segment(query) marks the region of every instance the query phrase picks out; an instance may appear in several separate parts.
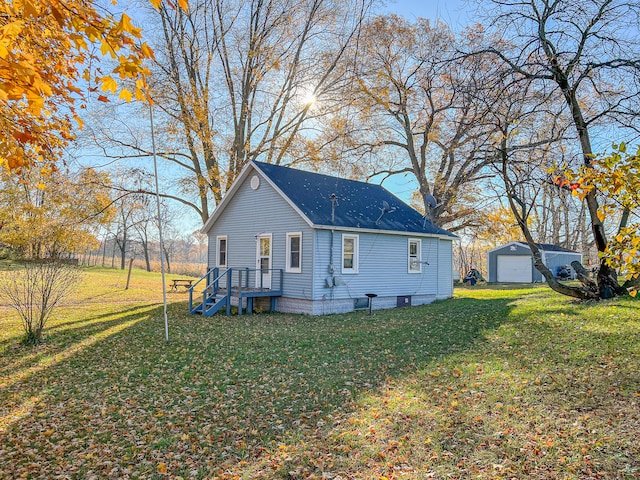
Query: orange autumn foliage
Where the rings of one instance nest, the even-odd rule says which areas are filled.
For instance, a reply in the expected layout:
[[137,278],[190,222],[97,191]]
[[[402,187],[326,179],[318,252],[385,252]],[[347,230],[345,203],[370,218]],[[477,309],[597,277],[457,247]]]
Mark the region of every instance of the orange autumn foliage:
[[[141,30],[133,25],[126,13],[116,17],[98,12],[91,1],[75,0],[14,0],[0,3],[0,132],[0,167],[16,170],[36,164],[45,165],[55,164],[63,149],[74,136],[74,130],[83,126],[76,109],[83,106],[84,94],[77,85],[81,79],[88,83],[91,89],[113,93],[126,100],[143,99],[148,70],[143,64],[145,59],[153,57],[153,52],[141,39]],[[91,65],[96,58],[93,53],[97,48],[103,56],[116,60],[116,67],[106,74]],[[135,87],[130,90],[121,85],[123,80],[131,80]],[[161,0],[149,0],[156,8]],[[180,5],[186,8],[185,2],[181,0]]]
[[[504,207],[500,206],[488,212],[484,215],[482,223],[476,229],[476,233],[480,241],[485,245],[492,248],[514,241],[523,241],[522,233],[511,211]],[[533,219],[529,218],[529,224]]]

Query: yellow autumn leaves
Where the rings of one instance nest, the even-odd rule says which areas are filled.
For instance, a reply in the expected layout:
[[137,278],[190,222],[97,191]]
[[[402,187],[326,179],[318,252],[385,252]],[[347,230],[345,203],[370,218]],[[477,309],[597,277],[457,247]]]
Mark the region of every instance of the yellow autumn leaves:
[[[0,166],[13,170],[37,164],[55,164],[63,149],[74,136],[74,123],[81,128],[82,123],[76,111],[76,103],[84,101],[84,94],[75,84],[81,79],[126,101],[145,100],[146,79],[150,72],[144,65],[145,60],[154,58],[152,49],[142,41],[141,29],[135,26],[128,15],[123,14],[118,18],[98,12],[92,3],[79,0],[16,0],[0,4],[0,130],[4,133],[0,139]],[[97,75],[90,67],[93,46],[98,46],[102,55],[116,60],[117,64],[109,75]],[[124,88],[121,83],[133,79],[132,87]],[[178,5],[186,10],[187,0],[179,0]],[[152,5],[158,9],[162,0],[152,0]]]
[[[617,269],[624,276],[629,279],[640,277],[640,226],[629,213],[637,210],[640,206],[640,146],[635,153],[627,151],[626,143],[614,144],[611,153],[593,159],[592,164],[581,168],[577,173],[567,168],[564,172],[565,181],[571,185],[578,185],[572,189],[572,194],[582,199],[591,191],[596,190],[603,200],[596,215],[601,222],[608,218],[618,218],[619,226],[609,242],[606,250],[603,254],[611,266]],[[638,290],[632,289],[630,293],[635,296]]]
[[33,169],[14,172],[0,171],[0,226],[0,243],[31,258],[54,257],[64,252],[77,252],[96,245],[95,230],[101,225],[108,223],[112,218],[113,212],[109,209],[110,201],[107,177],[93,170],[89,169],[74,175],[65,174],[61,169],[50,171]]

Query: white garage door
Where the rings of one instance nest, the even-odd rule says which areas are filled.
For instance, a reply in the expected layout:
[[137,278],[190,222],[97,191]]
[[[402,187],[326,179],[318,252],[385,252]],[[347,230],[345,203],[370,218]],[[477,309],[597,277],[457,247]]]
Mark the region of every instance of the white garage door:
[[507,283],[532,283],[532,260],[530,256],[517,256],[497,255],[497,281]]

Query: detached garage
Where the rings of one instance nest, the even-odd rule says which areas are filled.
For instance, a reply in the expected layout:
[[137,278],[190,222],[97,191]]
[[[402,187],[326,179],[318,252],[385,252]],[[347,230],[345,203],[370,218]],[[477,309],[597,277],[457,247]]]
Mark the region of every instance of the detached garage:
[[[536,270],[533,264],[533,257],[527,242],[512,242],[488,252],[488,281],[494,283],[523,283],[544,282],[544,278],[541,273]],[[576,260],[581,262],[582,254],[551,244],[538,244],[544,263],[555,276],[561,266],[567,265]],[[570,277],[575,279],[575,272],[570,268]]]

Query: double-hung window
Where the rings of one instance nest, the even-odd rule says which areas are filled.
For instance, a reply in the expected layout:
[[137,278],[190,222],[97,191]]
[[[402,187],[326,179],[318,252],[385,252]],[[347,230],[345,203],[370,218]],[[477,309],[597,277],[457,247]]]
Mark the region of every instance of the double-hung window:
[[227,268],[227,236],[217,236],[217,251],[216,266],[220,268]]
[[421,273],[422,269],[421,254],[421,239],[408,239],[408,273]]
[[294,233],[287,233],[286,238],[286,256],[287,260],[286,267],[286,272],[291,273],[301,273],[301,269],[302,265],[301,261],[302,251],[302,232],[296,232]]
[[359,260],[358,256],[359,244],[359,236],[357,235],[343,234],[342,239],[342,274],[353,274],[358,273],[358,266]]

